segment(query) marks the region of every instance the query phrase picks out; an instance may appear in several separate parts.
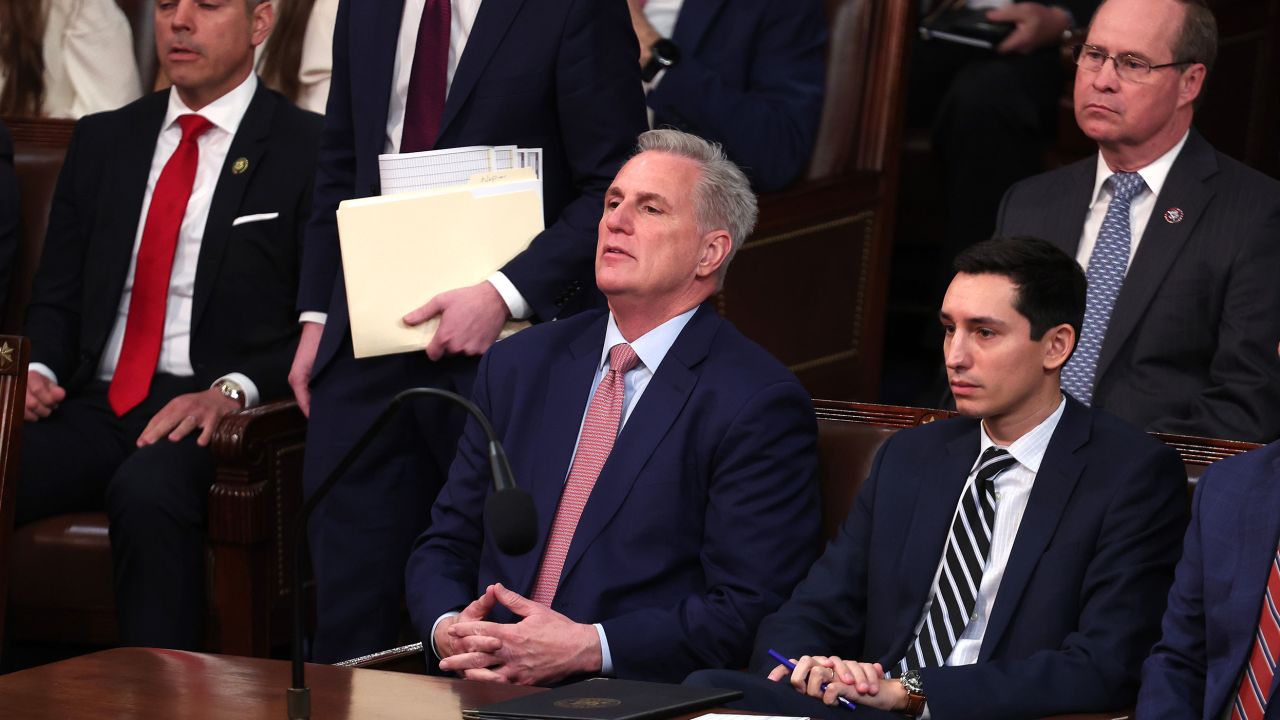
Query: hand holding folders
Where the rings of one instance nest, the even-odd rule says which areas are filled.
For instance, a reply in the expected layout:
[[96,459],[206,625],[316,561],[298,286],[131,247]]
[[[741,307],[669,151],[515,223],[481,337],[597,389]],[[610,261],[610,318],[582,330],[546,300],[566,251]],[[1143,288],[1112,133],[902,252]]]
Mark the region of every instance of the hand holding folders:
[[[543,228],[541,182],[532,166],[474,173],[463,182],[427,189],[346,201],[340,205],[337,215],[354,350],[356,358],[420,350],[428,345],[438,324],[437,318],[417,326],[407,326],[401,318],[439,293],[479,283],[520,253]],[[529,324],[508,322],[503,337]],[[460,150],[492,152],[499,149],[466,148],[441,152],[456,156]],[[426,153],[394,157],[414,159]],[[433,184],[425,173],[421,185]],[[447,169],[457,175],[456,163]],[[384,178],[388,169],[384,161]]]

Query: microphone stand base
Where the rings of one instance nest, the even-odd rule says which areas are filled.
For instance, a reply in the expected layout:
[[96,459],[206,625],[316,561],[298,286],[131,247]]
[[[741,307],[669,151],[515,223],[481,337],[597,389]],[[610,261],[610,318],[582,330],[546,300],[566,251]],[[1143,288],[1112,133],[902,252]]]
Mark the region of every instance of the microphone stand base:
[[287,708],[289,720],[309,720],[310,716],[310,695],[309,688],[291,688],[287,689]]

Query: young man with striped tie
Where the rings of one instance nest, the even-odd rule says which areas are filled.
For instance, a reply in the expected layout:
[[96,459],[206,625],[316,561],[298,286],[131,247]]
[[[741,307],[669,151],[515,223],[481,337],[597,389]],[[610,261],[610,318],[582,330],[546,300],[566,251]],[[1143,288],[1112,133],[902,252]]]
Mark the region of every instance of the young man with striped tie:
[[1138,708],[1139,718],[1260,720],[1280,718],[1280,702],[1273,700],[1277,694],[1277,664],[1280,648],[1280,442],[1274,442],[1264,448],[1211,465],[1198,482],[1189,526],[1163,623],[1163,637],[1144,666]]
[[[1085,278],[1072,258],[1043,240],[1016,237],[982,242],[961,254],[941,309],[946,370],[962,417],[896,433],[882,447],[838,536],[781,609],[762,623],[755,645],[751,674],[698,672],[690,682],[746,690],[742,706],[781,715],[842,716],[841,697],[859,705],[858,718],[882,717],[881,711],[945,719],[1001,720],[1123,708],[1134,702],[1140,665],[1156,637],[1186,520],[1185,473],[1174,451],[1104,412],[1087,408],[1059,391],[1060,371],[1072,353],[1085,310]],[[794,671],[771,660],[770,649],[794,659]]]

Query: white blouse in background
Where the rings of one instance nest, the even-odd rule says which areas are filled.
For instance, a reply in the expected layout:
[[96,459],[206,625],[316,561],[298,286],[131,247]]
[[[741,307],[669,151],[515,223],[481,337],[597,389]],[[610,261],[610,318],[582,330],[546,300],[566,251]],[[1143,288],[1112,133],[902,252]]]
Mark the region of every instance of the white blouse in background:
[[[44,114],[51,117],[78,118],[87,114],[118,108],[140,97],[142,89],[133,48],[132,32],[127,19],[114,0],[45,0],[47,12],[43,45],[45,93],[43,105]],[[7,74],[0,67],[0,76]]]

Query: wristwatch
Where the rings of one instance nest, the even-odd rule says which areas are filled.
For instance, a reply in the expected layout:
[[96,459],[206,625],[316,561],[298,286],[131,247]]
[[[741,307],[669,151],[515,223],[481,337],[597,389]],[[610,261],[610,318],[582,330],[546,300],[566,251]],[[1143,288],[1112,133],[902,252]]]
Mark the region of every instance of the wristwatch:
[[217,383],[216,388],[225,396],[239,403],[242,408],[245,404],[245,393],[243,387],[238,383],[230,379],[222,379]]
[[903,711],[905,717],[914,718],[918,717],[923,713],[926,702],[926,698],[920,674],[917,670],[907,670],[900,678],[901,685],[907,692],[907,704]]
[[660,71],[674,66],[679,63],[681,56],[680,48],[670,39],[662,38],[655,42],[650,49],[650,60],[642,70],[642,79],[646,82],[652,81]]

